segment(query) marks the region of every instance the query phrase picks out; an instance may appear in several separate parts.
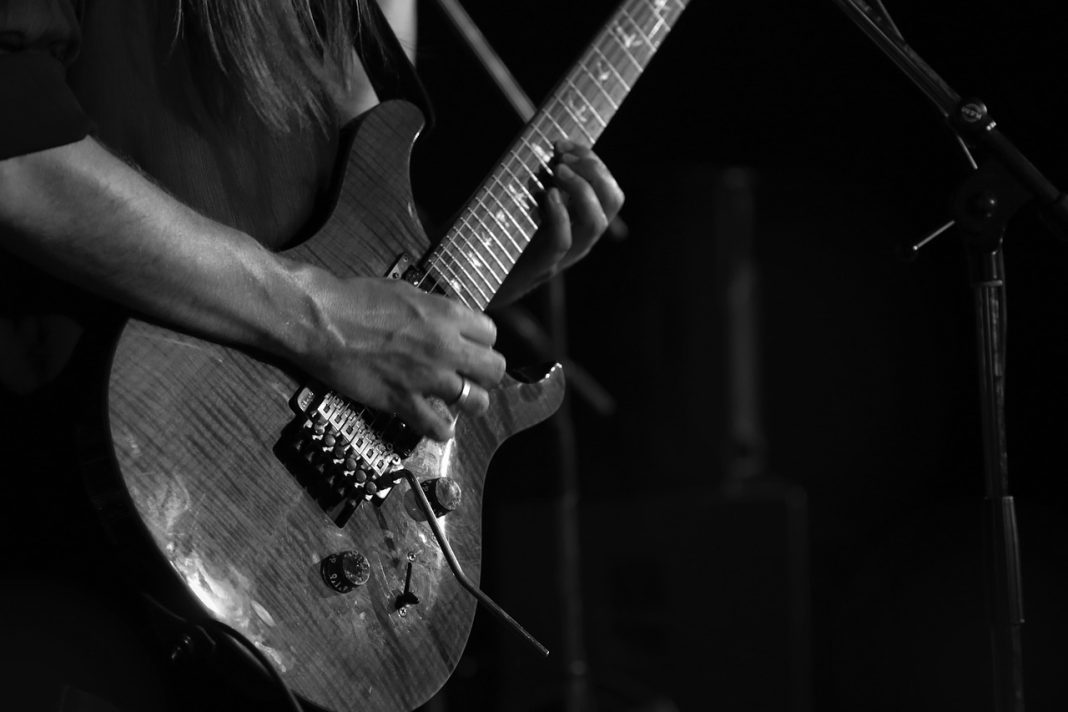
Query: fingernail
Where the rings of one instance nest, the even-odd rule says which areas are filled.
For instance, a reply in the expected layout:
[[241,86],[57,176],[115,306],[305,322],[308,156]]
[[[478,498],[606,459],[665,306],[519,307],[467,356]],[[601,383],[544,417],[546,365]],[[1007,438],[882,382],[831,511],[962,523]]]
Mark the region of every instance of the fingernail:
[[578,156],[572,153],[563,153],[560,157],[560,162],[566,164],[570,164],[575,162],[579,160]]
[[567,177],[571,177],[575,175],[574,171],[566,163],[562,163],[557,166],[556,170],[556,174],[560,176]]
[[560,190],[554,187],[548,191],[548,198],[553,204],[562,206],[563,202],[562,197]]
[[558,141],[557,140],[556,145],[557,149],[561,152],[567,152],[573,150],[575,147],[575,143],[568,139],[562,139]]

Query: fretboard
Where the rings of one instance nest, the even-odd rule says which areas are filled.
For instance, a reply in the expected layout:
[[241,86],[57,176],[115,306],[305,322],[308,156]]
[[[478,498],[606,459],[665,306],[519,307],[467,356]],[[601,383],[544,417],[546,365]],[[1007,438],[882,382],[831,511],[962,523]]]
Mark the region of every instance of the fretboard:
[[689,0],[625,0],[506,152],[498,168],[488,176],[462,211],[457,221],[425,261],[425,269],[443,289],[472,308],[486,308],[538,228],[537,196],[545,190],[556,140],[565,139],[592,146],[596,142],[688,4]]

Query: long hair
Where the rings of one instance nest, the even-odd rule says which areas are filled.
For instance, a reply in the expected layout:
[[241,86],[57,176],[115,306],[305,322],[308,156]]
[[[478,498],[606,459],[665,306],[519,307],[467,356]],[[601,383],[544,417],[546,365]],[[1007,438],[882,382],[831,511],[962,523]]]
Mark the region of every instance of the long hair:
[[267,124],[282,132],[312,121],[324,126],[331,117],[329,91],[332,86],[342,86],[352,61],[352,48],[372,26],[368,19],[366,2],[375,0],[178,0],[178,29],[208,51],[230,88],[237,91]]

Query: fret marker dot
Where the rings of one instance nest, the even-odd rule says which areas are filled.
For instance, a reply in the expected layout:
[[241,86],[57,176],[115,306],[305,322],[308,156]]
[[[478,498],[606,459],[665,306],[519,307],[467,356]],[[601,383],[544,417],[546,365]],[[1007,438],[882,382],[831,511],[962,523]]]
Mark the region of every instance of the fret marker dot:
[[536,144],[532,147],[534,152],[542,163],[548,164],[551,159],[551,153],[547,151],[544,147],[539,144]]

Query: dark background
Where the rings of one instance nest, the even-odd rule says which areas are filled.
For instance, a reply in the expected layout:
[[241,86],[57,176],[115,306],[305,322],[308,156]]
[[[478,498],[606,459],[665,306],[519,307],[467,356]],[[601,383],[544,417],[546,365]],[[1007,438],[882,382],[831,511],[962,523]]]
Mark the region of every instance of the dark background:
[[[543,661],[484,612],[478,616],[466,656],[430,709],[577,710],[621,710],[845,710],[988,709],[991,681],[983,591],[980,517],[983,493],[972,314],[965,254],[959,237],[950,232],[908,264],[896,252],[946,221],[951,193],[968,171],[960,150],[933,107],[829,1],[748,3],[695,0],[597,147],[627,192],[625,240],[604,240],[591,257],[566,275],[568,354],[612,396],[616,410],[606,416],[571,389],[578,505],[547,453],[560,454],[559,422],[512,439],[497,456],[487,490],[484,587],[555,652]],[[1029,709],[1064,709],[1068,701],[1065,677],[1066,510],[1062,445],[1066,440],[1066,249],[1025,210],[1010,227],[1005,250],[1009,288],[1008,437],[1011,484],[1018,501],[1026,613],[1024,665]],[[885,4],[911,45],[957,92],[984,98],[1003,131],[1058,185],[1068,185],[1068,153],[1060,118],[1068,104],[1062,73],[1068,9],[1040,0],[912,0]],[[416,153],[413,183],[431,223],[446,224],[521,126],[431,2],[422,14],[419,63],[439,119]],[[752,177],[755,264],[759,274],[760,377],[766,486],[725,493],[727,414],[716,186],[732,166]],[[464,4],[533,99],[543,98],[617,4],[614,0],[467,0]],[[579,526],[580,597],[567,593],[566,522]],[[548,329],[554,322],[543,289],[520,305]],[[514,363],[530,352],[506,327],[503,337]],[[566,642],[578,630],[584,651]]]

